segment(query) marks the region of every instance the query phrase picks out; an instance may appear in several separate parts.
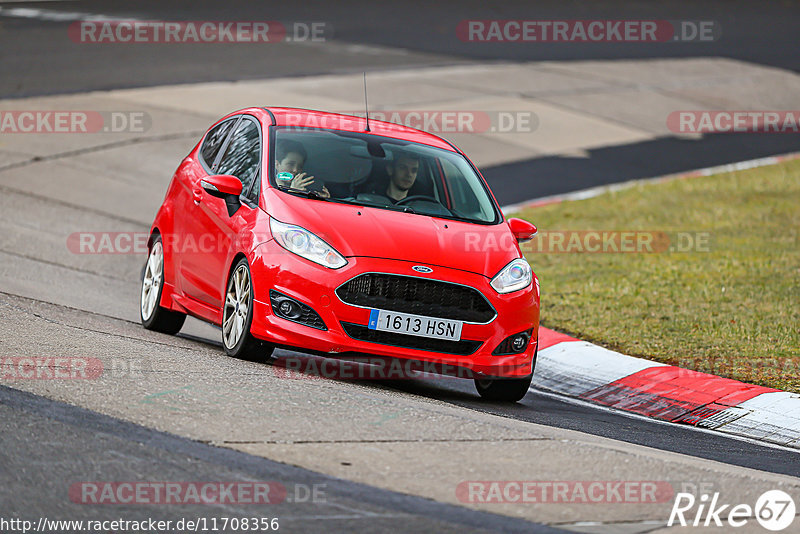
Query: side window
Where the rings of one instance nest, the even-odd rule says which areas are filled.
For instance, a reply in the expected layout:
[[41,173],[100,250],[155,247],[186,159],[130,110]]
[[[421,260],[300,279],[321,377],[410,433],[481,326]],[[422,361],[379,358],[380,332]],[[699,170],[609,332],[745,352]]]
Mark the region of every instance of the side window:
[[261,147],[258,124],[254,120],[244,119],[236,129],[230,141],[223,157],[216,171],[219,174],[226,174],[235,176],[241,180],[243,185],[243,195],[254,203],[258,197],[258,192],[253,185],[259,173],[261,158]]
[[201,156],[208,167],[211,168],[218,153],[226,137],[230,130],[236,122],[238,117],[222,123],[213,128],[207,135],[204,141],[200,151]]

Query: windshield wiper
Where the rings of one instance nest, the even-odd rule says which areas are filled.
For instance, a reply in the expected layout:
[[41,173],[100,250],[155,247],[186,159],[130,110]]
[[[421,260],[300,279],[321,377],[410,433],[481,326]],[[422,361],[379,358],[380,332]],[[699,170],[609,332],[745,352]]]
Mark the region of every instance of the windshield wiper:
[[321,200],[325,201],[330,199],[323,196],[318,192],[313,190],[304,190],[292,188],[282,189],[291,193],[298,193],[303,195],[309,198],[312,198],[317,200]]
[[370,207],[374,207],[392,210],[393,211],[399,211],[414,214],[419,213],[409,206],[399,206],[391,204],[387,205],[369,204]]

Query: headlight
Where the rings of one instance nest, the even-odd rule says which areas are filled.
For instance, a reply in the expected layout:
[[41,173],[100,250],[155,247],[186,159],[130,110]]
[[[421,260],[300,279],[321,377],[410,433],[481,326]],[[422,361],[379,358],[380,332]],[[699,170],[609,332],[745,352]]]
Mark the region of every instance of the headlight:
[[270,217],[270,226],[272,234],[279,245],[291,252],[311,261],[332,269],[339,269],[348,263],[346,259],[327,243],[312,233],[299,226],[283,223]]
[[492,280],[490,284],[500,294],[508,293],[522,289],[531,284],[532,278],[532,271],[530,265],[523,259],[515,259],[503,268]]

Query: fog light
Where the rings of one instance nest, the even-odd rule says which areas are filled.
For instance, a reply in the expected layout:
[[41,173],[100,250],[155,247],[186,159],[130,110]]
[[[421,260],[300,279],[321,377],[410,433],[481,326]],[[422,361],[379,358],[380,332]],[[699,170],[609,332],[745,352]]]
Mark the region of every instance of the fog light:
[[505,339],[492,353],[494,355],[505,355],[518,354],[524,352],[527,348],[532,335],[533,330],[532,328],[527,331],[512,335]]
[[290,301],[286,300],[280,301],[279,310],[281,314],[287,316],[291,316],[292,314],[293,307]]
[[327,330],[325,323],[317,313],[309,306],[275,290],[270,290],[270,298],[272,309],[276,316],[294,322],[320,330]]

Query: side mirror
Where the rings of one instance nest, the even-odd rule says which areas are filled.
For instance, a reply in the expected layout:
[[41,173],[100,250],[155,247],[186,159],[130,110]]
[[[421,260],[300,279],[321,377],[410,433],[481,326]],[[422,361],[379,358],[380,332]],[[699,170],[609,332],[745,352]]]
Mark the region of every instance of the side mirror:
[[232,217],[241,206],[239,198],[242,192],[243,186],[242,182],[237,177],[230,175],[212,175],[201,180],[200,185],[209,195],[225,200],[228,210],[228,214]]
[[226,195],[234,195],[238,197],[242,192],[243,184],[239,179],[231,175],[212,175],[201,180],[201,187],[208,193],[213,196],[224,199]]
[[536,226],[529,222],[518,218],[511,218],[507,221],[512,234],[514,235],[518,242],[525,242],[531,240],[538,232]]

